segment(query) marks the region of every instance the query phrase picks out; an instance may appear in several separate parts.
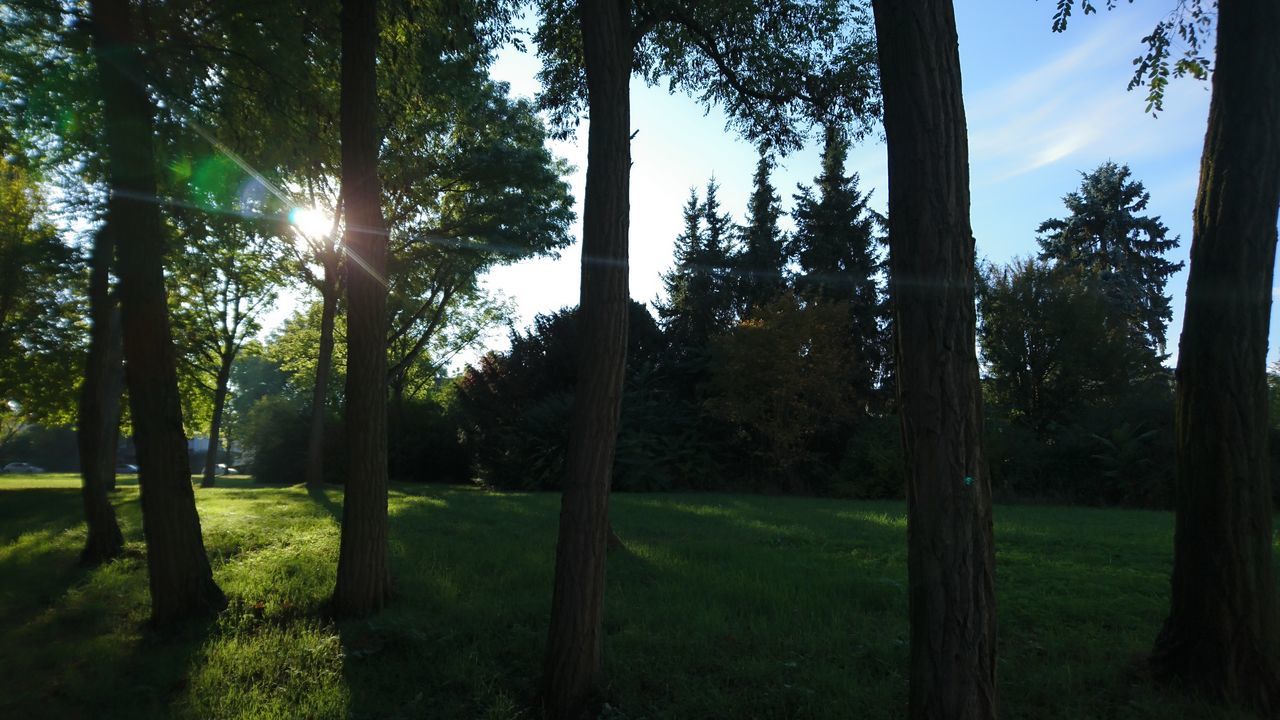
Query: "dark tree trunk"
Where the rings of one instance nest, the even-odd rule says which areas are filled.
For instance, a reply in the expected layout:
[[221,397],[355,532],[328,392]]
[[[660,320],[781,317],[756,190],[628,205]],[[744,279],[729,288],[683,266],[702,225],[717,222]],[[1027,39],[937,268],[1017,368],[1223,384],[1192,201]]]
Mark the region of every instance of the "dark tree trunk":
[[118,458],[118,452],[122,419],[122,400],[125,383],[123,359],[123,343],[122,320],[118,297],[112,296],[113,309],[109,351],[110,357],[105,397],[110,398],[114,405],[110,414],[114,419],[110,437],[111,459],[111,472],[103,476],[103,485],[108,493],[116,490],[116,474],[115,469]]
[[109,290],[109,272],[115,244],[105,228],[96,233],[93,248],[89,289],[89,312],[91,319],[90,344],[79,406],[77,435],[83,483],[82,491],[88,534],[79,560],[82,565],[95,566],[120,555],[123,548],[123,538],[111,503],[107,495],[109,486],[113,486],[119,413],[120,387],[114,380],[121,362],[120,347],[120,318]]
[[588,163],[584,207],[580,309],[581,335],[577,380],[559,526],[552,611],[543,682],[543,705],[553,718],[580,718],[590,712],[602,667],[602,627],[606,545],[609,532],[608,501],[621,403],[628,328],[628,251],[630,135],[629,81],[631,72],[630,3],[626,0],[584,0],[580,5],[589,105]]
[[221,361],[216,380],[213,412],[209,435],[209,446],[206,454],[204,472],[201,484],[202,488],[209,488],[214,487],[216,480],[216,473],[220,448],[220,434],[231,370],[234,359],[235,348],[228,348],[224,347]]
[[380,208],[380,188],[377,176],[376,84],[377,6],[375,0],[343,0],[341,13],[342,39],[341,99],[342,183],[346,217],[348,352],[345,421],[349,458],[337,579],[332,605],[336,615],[361,616],[381,610],[389,596],[387,488],[386,303],[387,236]]
[[877,31],[888,155],[889,191],[890,284],[895,314],[898,397],[907,467],[909,604],[911,643],[909,716],[913,718],[993,718],[996,713],[996,633],[993,544],[990,487],[981,458],[981,404],[975,348],[975,259],[969,212],[967,140],[955,19],[950,0],[875,0],[873,4]]
[[132,32],[136,25],[127,0],[92,0],[90,7],[94,28],[94,44],[101,80],[110,190],[106,214],[106,230],[116,239],[126,373],[137,450],[153,624],[162,625],[215,612],[225,604],[224,596],[212,578],[195,505],[179,399],[174,348],[168,316],[162,264],[164,249],[159,208],[155,200],[154,111],[143,81],[142,67]]
[[324,276],[322,282],[322,310],[318,357],[311,412],[305,480],[307,486],[314,489],[322,487],[324,480],[324,434],[329,377],[331,371],[334,342],[334,331],[337,301],[337,263],[334,248],[330,247],[324,260]]
[[1222,0],[1219,4],[1216,65],[1194,222],[1185,312],[1176,376],[1177,487],[1175,549],[1170,613],[1156,642],[1153,660],[1157,672],[1214,697],[1252,707],[1264,718],[1280,712],[1280,674],[1272,543],[1272,508],[1268,461],[1268,395],[1265,372],[1280,187],[1280,5],[1272,0]]

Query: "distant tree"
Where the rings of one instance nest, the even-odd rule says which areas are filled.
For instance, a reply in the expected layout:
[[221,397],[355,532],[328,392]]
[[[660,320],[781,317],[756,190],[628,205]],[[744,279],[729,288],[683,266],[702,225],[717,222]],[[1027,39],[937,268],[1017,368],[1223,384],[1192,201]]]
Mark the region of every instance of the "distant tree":
[[982,456],[982,405],[975,348],[975,253],[969,213],[968,146],[954,10],[949,0],[873,0],[888,156],[889,276],[896,344],[895,367],[907,476],[910,656],[909,718],[994,718],[996,713],[996,664],[995,567],[990,484]]
[[1149,205],[1150,195],[1140,182],[1130,180],[1132,171],[1126,166],[1107,161],[1091,172],[1084,174],[1080,188],[1063,197],[1070,214],[1067,218],[1045,220],[1038,229],[1042,257],[1083,275],[1098,286],[1109,305],[1108,323],[1125,332],[1136,346],[1147,348],[1151,356],[1147,369],[1158,365],[1165,355],[1166,326],[1172,315],[1169,296],[1164,293],[1168,278],[1184,266],[1164,259],[1164,254],[1176,246],[1179,239],[1166,237],[1168,230],[1158,217],[1139,215]]
[[729,328],[733,318],[732,255],[731,238],[735,229],[728,214],[721,211],[718,196],[718,186],[713,179],[707,183],[705,201],[700,201],[696,189],[692,189],[684,210],[685,231],[675,240],[675,266],[662,277],[668,298],[657,307],[676,362],[698,364],[704,355],[710,338]]
[[1108,326],[1109,303],[1101,290],[1074,271],[1036,259],[1025,259],[1000,267],[992,265],[981,270],[977,291],[982,318],[978,338],[989,375],[989,389],[996,404],[1008,409],[1012,418],[1041,433],[1055,424],[1072,423],[1080,406],[1087,404],[1107,404],[1134,388],[1126,369],[1143,360],[1145,349],[1133,346],[1127,333]]
[[183,359],[199,386],[211,396],[207,449],[201,487],[214,486],[224,417],[233,366],[244,344],[261,330],[261,317],[271,308],[284,278],[278,228],[262,222],[245,221],[230,214],[179,214],[181,246],[173,255],[175,290],[173,294],[175,331],[185,352]]
[[111,190],[103,230],[116,239],[122,312],[123,344],[135,442],[137,450],[152,605],[152,623],[163,625],[217,611],[226,600],[213,578],[203,543],[192,489],[178,393],[175,352],[168,316],[162,259],[165,245],[159,207],[153,201],[157,188],[154,149],[154,106],[140,78],[146,78],[134,33],[142,25],[126,0],[93,0],[90,4],[94,49],[102,87],[104,134]]
[[769,180],[774,161],[767,150],[762,149],[753,178],[753,189],[748,204],[746,222],[741,231],[741,248],[733,263],[735,277],[733,284],[736,300],[736,315],[741,318],[749,317],[754,309],[770,302],[784,289],[786,261],[785,245],[786,239],[779,226],[779,221],[783,213],[779,204],[779,196]]
[[814,442],[830,424],[846,426],[858,415],[855,391],[845,380],[851,349],[850,316],[840,304],[804,304],[788,292],[763,306],[728,333],[712,340],[713,361],[705,405],[711,416],[744,429],[749,436],[747,445],[762,469],[763,481],[776,487],[804,489],[808,480],[806,472],[823,459],[815,454]]
[[849,314],[850,349],[847,380],[864,405],[869,402],[887,354],[880,323],[883,307],[876,277],[881,268],[876,247],[876,235],[881,219],[867,206],[871,195],[858,191],[858,174],[844,175],[848,144],[838,127],[828,126],[825,130],[822,173],[816,178],[817,197],[808,187],[801,187],[792,214],[796,225],[788,249],[800,268],[795,283],[798,293],[812,302],[838,304]]

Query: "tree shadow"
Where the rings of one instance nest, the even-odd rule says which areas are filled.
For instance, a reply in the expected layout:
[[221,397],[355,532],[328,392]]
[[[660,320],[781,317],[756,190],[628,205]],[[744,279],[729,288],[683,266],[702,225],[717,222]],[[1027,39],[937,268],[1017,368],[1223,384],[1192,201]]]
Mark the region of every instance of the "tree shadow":
[[308,486],[306,489],[308,495],[312,500],[330,513],[332,517],[341,522],[342,516],[342,504],[330,497],[325,487]]

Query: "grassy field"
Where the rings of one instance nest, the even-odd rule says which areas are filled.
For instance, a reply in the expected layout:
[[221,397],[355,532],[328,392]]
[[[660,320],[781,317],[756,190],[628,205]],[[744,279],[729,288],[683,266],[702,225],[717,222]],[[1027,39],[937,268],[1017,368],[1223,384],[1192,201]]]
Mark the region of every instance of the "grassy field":
[[[193,718],[535,718],[531,707],[548,616],[558,496],[497,494],[462,488],[395,486],[390,502],[392,551],[397,594],[392,608],[373,619],[334,625],[318,617],[335,575],[341,492],[311,495],[301,488],[256,487],[240,479],[197,493],[206,546],[231,606],[215,621],[161,636],[144,629],[148,603],[137,490],[128,481],[114,497],[128,541],[128,556],[95,571],[78,570],[74,563],[84,536],[77,480],[71,476],[0,477],[0,718],[188,717]],[[722,495],[615,495],[613,522],[629,548],[609,559],[606,628],[607,718],[899,718],[905,714],[907,649],[904,505],[900,503]],[[1166,609],[1173,520],[1168,513],[1049,507],[997,507],[1001,714],[1007,718],[1234,718],[1240,714],[1152,687],[1142,661]]]

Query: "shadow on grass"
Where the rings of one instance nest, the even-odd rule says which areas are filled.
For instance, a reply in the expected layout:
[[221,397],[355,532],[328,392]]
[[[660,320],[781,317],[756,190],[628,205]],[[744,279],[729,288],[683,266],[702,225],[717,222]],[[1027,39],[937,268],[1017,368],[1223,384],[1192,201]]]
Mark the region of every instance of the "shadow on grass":
[[308,486],[306,489],[308,496],[316,503],[329,512],[332,517],[340,522],[342,518],[342,504],[335,501],[328,494],[326,488],[322,487]]

